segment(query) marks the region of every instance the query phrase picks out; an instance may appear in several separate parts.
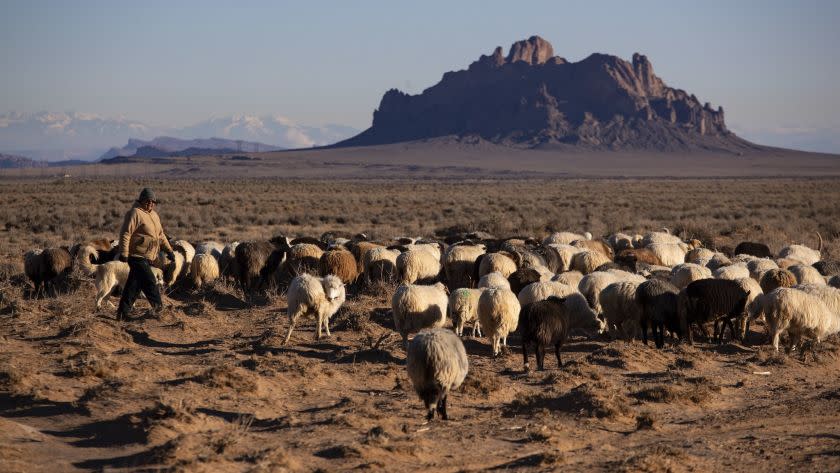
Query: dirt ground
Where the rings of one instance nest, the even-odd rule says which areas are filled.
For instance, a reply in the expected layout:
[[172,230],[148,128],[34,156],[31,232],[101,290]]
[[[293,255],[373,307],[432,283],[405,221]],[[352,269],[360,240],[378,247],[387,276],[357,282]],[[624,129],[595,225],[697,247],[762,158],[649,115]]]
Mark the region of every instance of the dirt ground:
[[[39,216],[26,225],[47,225],[37,233],[27,226],[6,226],[0,237],[8,263],[0,268],[0,472],[47,471],[413,471],[421,468],[439,471],[723,471],[840,471],[840,338],[833,336],[812,352],[774,353],[763,341],[763,327],[754,325],[746,343],[679,345],[667,342],[664,350],[592,334],[576,333],[562,351],[562,368],[548,356],[545,372],[524,373],[518,336],[509,338],[509,352],[494,360],[488,340],[465,337],[471,371],[463,387],[449,397],[450,420],[425,423],[424,410],[405,373],[405,355],[390,314],[391,285],[363,291],[351,286],[346,304],[332,321],[332,337],[315,342],[312,319],[297,328],[288,346],[280,345],[287,326],[284,294],[267,294],[246,303],[238,290],[224,281],[200,292],[178,287],[166,296],[167,307],[160,318],[145,317],[146,302],[139,301],[130,322],[116,322],[113,308],[93,309],[94,291],[91,281],[75,280],[76,290],[53,298],[29,299],[18,252],[50,232],[48,216]],[[800,229],[829,228],[833,222],[796,209],[775,242]],[[741,220],[725,216],[704,220],[706,230],[715,238]],[[712,182],[674,184],[689,196],[703,188],[733,198]],[[629,216],[657,225],[667,223],[660,208],[649,208]],[[69,209],[58,197],[46,197],[34,204],[60,216]],[[810,196],[812,210],[839,189],[836,181],[827,181],[823,195]],[[22,187],[14,187],[17,197],[27,196]],[[758,181],[751,193],[767,188]],[[779,189],[796,188],[785,180]],[[836,233],[825,238],[836,246]],[[91,226],[77,232],[102,231]],[[601,186],[584,182],[582,189]],[[770,232],[766,226],[751,232]],[[106,182],[103,187],[127,184]]]

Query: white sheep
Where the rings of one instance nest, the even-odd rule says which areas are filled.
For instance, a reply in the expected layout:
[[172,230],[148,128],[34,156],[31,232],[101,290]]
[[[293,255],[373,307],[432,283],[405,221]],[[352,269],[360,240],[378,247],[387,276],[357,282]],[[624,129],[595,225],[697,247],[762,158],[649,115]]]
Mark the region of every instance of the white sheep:
[[566,297],[574,293],[578,293],[577,288],[560,282],[552,281],[540,281],[528,285],[523,288],[517,296],[520,306],[524,306],[528,304],[546,299],[551,296],[560,297]]
[[417,282],[423,282],[430,283],[437,279],[441,269],[440,257],[427,249],[413,249],[405,252],[399,255],[396,260],[396,264],[401,283],[407,284],[413,284]]
[[581,272],[577,271],[567,271],[556,275],[550,280],[563,283],[573,287],[573,288],[577,288],[580,282],[584,276]]
[[819,241],[819,248],[815,250],[806,246],[796,244],[787,246],[780,251],[778,255],[778,259],[786,259],[798,261],[805,265],[812,265],[821,260],[821,253],[823,246],[823,241],[821,235],[817,234]]
[[218,259],[220,258],[222,253],[224,250],[224,244],[214,241],[207,241],[197,244],[195,247],[195,252],[193,256],[200,254],[209,254],[213,256]]
[[404,344],[407,344],[408,334],[427,328],[442,327],[446,322],[448,299],[446,288],[441,282],[431,285],[414,285],[402,284],[396,290],[391,301],[395,329],[401,334]]
[[688,286],[691,282],[702,279],[712,278],[712,273],[709,268],[693,263],[683,263],[675,266],[671,269],[671,275],[670,282],[679,289],[683,289]]
[[778,288],[759,297],[760,309],[764,313],[774,349],[778,351],[780,336],[787,331],[789,338],[789,349],[799,344],[803,336],[814,338],[818,343],[830,335],[840,331],[840,318],[818,297],[798,289],[790,288]]
[[293,279],[287,292],[289,328],[283,344],[288,343],[298,318],[303,315],[314,315],[317,321],[316,340],[320,340],[322,336],[322,329],[325,329],[327,337],[331,336],[329,328],[329,320],[339,309],[344,302],[346,295],[345,286],[337,276],[330,275],[320,278],[307,274],[300,274]]
[[609,285],[618,281],[635,281],[641,283],[646,280],[645,277],[619,270],[611,270],[607,271],[598,271],[585,276],[578,285],[579,292],[583,294],[590,307],[598,314],[602,313],[599,297],[601,291]]
[[683,242],[678,236],[670,234],[670,233],[666,227],[663,231],[646,233],[641,241],[641,247],[648,247],[654,244],[675,244]]
[[831,311],[838,317],[840,317],[840,289],[825,285],[804,284],[795,286],[793,287],[797,289],[817,297],[822,300]]
[[817,269],[809,265],[808,266],[799,264],[801,265],[794,265],[787,268],[795,277],[798,284],[826,285],[825,278],[821,275]]
[[463,245],[451,245],[444,254],[444,273],[450,289],[454,289],[464,287],[471,287],[477,282],[474,281],[475,267],[476,260],[486,251],[484,245]]
[[697,264],[701,266],[706,266],[712,259],[715,255],[715,252],[705,248],[695,248],[686,253],[684,258],[684,262]]
[[464,327],[466,323],[472,322],[473,326],[472,331],[472,337],[481,336],[480,324],[477,317],[478,301],[482,289],[459,288],[452,291],[449,297],[448,309],[453,325],[454,331],[458,336],[462,336]]
[[424,330],[412,339],[407,351],[406,369],[416,392],[424,403],[427,411],[427,420],[432,420],[436,410],[442,419],[447,420],[447,400],[449,392],[458,388],[467,376],[469,365],[466,351],[462,342],[458,337],[450,331],[438,328]]
[[511,288],[510,284],[507,278],[502,273],[498,272],[491,272],[481,277],[478,284],[478,288],[487,288],[506,289],[510,290]]
[[483,291],[479,298],[478,311],[478,316],[481,327],[487,337],[491,338],[494,357],[500,353],[502,345],[507,345],[506,341],[508,334],[516,330],[519,318],[519,313],[521,308],[516,295],[508,289],[502,289],[488,288]]
[[763,293],[760,285],[756,280],[751,277],[746,278],[740,278],[735,280],[748,295],[744,314],[738,319],[737,324],[742,339],[747,335],[748,323],[750,319],[748,314],[753,312],[753,306],[757,303],[758,299]]
[[662,262],[665,266],[674,266],[683,263],[685,260],[685,256],[689,249],[688,245],[680,241],[675,243],[664,243],[658,242],[647,245],[647,248],[654,252],[654,253]]
[[493,272],[499,272],[505,279],[518,269],[513,257],[505,253],[488,253],[480,260],[478,277],[482,277],[487,274]]
[[555,272],[564,272],[570,270],[572,261],[574,255],[582,251],[583,249],[566,244],[551,244],[546,247],[546,258],[550,269]]
[[186,266],[190,266],[196,254],[196,250],[192,244],[185,240],[176,240],[171,245],[174,251],[181,251],[184,257],[184,262]]
[[612,261],[609,257],[598,251],[588,250],[584,250],[573,255],[570,269],[578,271],[585,275],[594,272],[599,266]]
[[733,261],[725,255],[721,253],[714,253],[711,259],[706,263],[706,267],[713,271],[714,271],[722,267],[734,264],[744,264],[747,262],[738,260]]
[[214,281],[219,277],[220,273],[219,263],[212,255],[204,254],[199,254],[194,257],[190,266],[189,277],[194,287],[199,288]]
[[619,281],[609,285],[600,292],[599,299],[603,317],[611,335],[616,338],[620,330],[624,338],[631,338],[630,334],[638,327],[642,316],[642,307],[636,298],[636,291],[640,283],[635,281]]
[[365,280],[368,285],[375,279],[387,279],[395,277],[397,273],[397,257],[401,254],[399,250],[382,247],[374,247],[364,253],[362,264]]
[[431,254],[438,262],[442,262],[442,258],[441,245],[437,243],[416,243],[411,245],[407,245],[407,250],[409,251],[420,250],[425,251]]
[[[108,298],[115,287],[125,288],[130,269],[128,263],[117,261],[111,261],[96,266],[94,283],[97,293],[95,299],[95,307],[99,310],[103,301]],[[152,267],[151,270],[159,287],[164,285],[163,271],[156,267]],[[107,302],[113,307],[113,303]]]
[[561,244],[568,245],[577,240],[592,240],[592,234],[588,232],[581,234],[565,231],[553,233],[545,238],[542,243],[545,246],[556,244]]
[[721,267],[713,271],[713,277],[717,279],[723,279],[734,280],[742,278],[750,278],[750,272],[746,263],[735,263],[730,265]]
[[766,258],[757,258],[746,263],[750,273],[750,277],[757,281],[761,281],[761,278],[766,271],[773,269],[778,269],[778,265],[772,259]]

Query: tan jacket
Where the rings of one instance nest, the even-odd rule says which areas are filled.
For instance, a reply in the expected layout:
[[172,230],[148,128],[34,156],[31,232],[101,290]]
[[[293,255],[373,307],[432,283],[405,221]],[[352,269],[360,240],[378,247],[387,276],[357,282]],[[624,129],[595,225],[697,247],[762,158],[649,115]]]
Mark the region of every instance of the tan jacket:
[[159,216],[154,210],[147,212],[135,204],[125,216],[120,232],[119,247],[119,254],[126,257],[133,256],[154,260],[158,257],[161,245],[167,251],[171,253],[172,249],[163,231]]

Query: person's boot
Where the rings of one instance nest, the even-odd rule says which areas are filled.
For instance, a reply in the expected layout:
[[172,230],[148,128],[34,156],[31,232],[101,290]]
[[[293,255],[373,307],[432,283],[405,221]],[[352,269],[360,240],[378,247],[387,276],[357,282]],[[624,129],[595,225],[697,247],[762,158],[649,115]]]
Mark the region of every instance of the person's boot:
[[159,305],[157,306],[152,306],[146,313],[146,317],[150,318],[159,319],[162,315],[163,309],[163,305]]
[[119,321],[127,321],[128,319],[128,314],[119,310],[118,310],[116,314],[116,320]]

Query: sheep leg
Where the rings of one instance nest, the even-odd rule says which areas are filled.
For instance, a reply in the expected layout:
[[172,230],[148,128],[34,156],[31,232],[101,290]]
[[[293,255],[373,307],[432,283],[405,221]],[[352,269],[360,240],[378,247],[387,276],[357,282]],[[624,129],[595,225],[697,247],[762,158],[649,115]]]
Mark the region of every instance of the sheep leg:
[[326,317],[324,319],[324,326],[326,333],[327,337],[331,337],[331,335],[329,327],[329,319],[330,318]]
[[693,345],[694,342],[693,339],[692,325],[689,321],[686,325],[687,338],[690,345]]
[[536,355],[537,367],[538,371],[544,371],[544,367],[545,347],[543,344],[538,342],[536,345]]
[[526,373],[530,371],[527,348],[527,344],[524,340],[522,344],[522,349],[524,365],[524,370]]
[[707,340],[711,340],[710,339],[709,333],[706,326],[702,323],[698,323],[699,326],[702,333]]
[[658,349],[662,349],[664,345],[664,324],[660,322],[655,322],[652,326],[652,328],[655,344]]
[[289,341],[294,328],[294,326],[299,315],[295,314],[290,317],[290,323],[288,331],[283,343],[283,345],[287,344]]
[[500,349],[500,339],[498,336],[494,336],[492,341],[493,351],[493,356],[494,358],[499,355]]
[[641,321],[640,322],[642,333],[642,338],[644,345],[648,344],[647,332],[648,328],[648,322],[646,319]]
[[447,396],[445,393],[438,402],[437,407],[437,411],[440,417],[444,420],[448,420],[446,405],[447,401]]
[[776,352],[779,352],[780,331],[776,330],[773,330],[772,337],[772,344]]
[[555,344],[555,352],[557,360],[558,368],[562,368],[561,353],[560,355],[561,349],[561,343],[559,342]]

